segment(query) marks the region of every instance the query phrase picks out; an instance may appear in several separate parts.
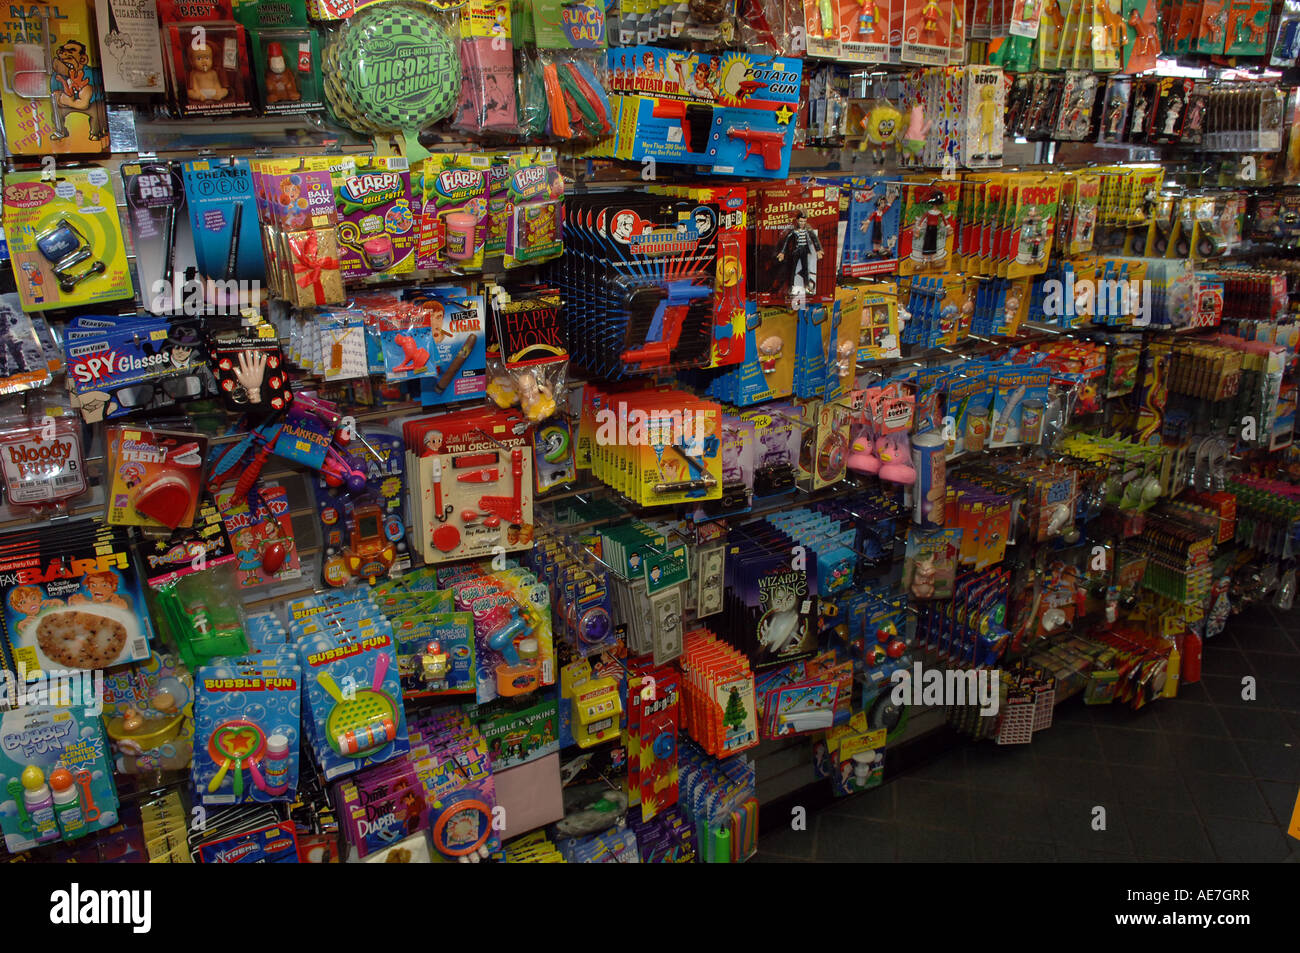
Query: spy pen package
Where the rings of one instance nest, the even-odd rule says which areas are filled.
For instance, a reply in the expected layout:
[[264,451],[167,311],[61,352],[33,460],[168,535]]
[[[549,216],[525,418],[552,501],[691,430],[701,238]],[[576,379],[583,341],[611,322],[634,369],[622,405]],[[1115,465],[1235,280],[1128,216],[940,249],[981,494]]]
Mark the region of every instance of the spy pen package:
[[179,163],[157,162],[153,163],[125,163],[121,168],[128,220],[136,252],[137,277],[140,284],[140,299],[147,310],[157,315],[181,311],[188,291],[185,282],[197,273],[191,222],[187,210],[186,197]]

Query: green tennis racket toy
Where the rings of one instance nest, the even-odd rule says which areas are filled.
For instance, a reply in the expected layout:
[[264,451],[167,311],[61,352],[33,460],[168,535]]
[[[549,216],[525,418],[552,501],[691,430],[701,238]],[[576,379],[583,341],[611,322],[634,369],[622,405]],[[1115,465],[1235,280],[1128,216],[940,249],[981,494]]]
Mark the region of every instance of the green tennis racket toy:
[[364,758],[395,740],[399,718],[396,704],[391,696],[381,689],[389,666],[389,657],[385,654],[379,654],[370,688],[358,690],[351,698],[346,697],[328,671],[317,674],[317,681],[334,700],[335,704],[326,720],[326,738],[336,752],[345,757]]

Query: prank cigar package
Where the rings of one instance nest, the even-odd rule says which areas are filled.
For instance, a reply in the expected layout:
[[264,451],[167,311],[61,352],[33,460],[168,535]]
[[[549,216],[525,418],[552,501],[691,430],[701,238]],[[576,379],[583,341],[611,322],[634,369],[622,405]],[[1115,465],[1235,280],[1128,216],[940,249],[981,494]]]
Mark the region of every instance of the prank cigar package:
[[484,300],[482,296],[458,297],[437,293],[443,289],[431,289],[426,293],[421,293],[420,303],[430,312],[432,354],[431,359],[432,373],[420,379],[420,400],[424,407],[466,399],[486,392],[486,344]]

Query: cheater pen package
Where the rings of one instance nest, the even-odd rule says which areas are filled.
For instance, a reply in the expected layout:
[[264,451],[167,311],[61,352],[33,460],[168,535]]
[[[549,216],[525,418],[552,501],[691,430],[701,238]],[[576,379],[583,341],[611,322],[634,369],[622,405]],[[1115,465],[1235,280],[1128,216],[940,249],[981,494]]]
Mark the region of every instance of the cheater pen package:
[[204,282],[210,304],[227,307],[246,303],[246,296],[233,282],[265,281],[265,268],[254,196],[251,168],[247,159],[218,160],[202,159],[189,161],[184,164],[183,177],[192,228],[198,272]]

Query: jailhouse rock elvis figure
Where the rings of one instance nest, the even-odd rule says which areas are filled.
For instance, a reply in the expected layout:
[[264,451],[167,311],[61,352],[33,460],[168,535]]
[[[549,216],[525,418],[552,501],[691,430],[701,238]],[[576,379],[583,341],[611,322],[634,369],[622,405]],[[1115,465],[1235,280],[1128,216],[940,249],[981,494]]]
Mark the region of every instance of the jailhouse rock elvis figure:
[[817,263],[824,255],[820,240],[815,230],[808,225],[808,217],[806,211],[800,210],[796,214],[794,225],[786,235],[776,255],[777,262],[785,264],[789,271],[789,290],[793,308],[799,309],[805,305],[807,293],[816,293],[816,279]]

